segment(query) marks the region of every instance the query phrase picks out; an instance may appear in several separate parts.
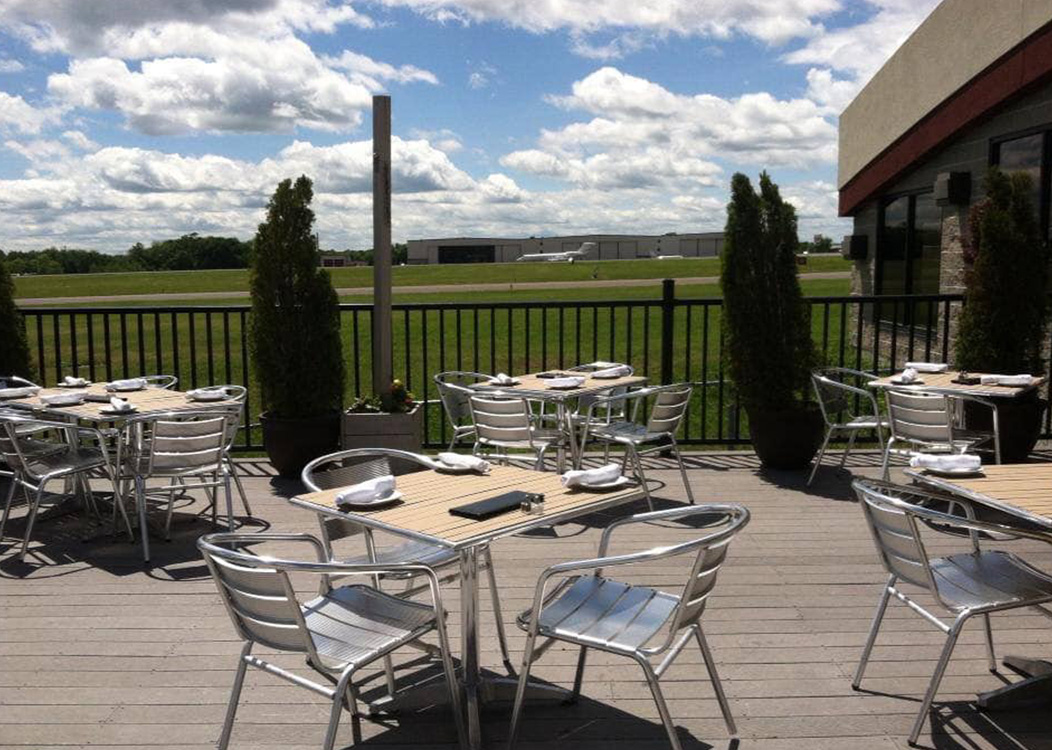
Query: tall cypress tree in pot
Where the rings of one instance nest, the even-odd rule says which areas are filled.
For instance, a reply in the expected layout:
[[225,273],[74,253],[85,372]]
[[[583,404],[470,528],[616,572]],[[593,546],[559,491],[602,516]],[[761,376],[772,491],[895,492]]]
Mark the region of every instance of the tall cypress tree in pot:
[[740,173],[733,175],[722,258],[723,324],[727,368],[740,401],[747,414],[753,444],[764,466],[779,469],[797,469],[806,467],[816,452],[822,431],[822,418],[816,406],[808,400],[810,374],[818,359],[811,335],[809,312],[801,293],[797,272],[797,221],[794,207],[782,199],[777,187],[765,172],[760,174],[760,191],[758,195],[747,176]]
[[341,343],[338,299],[327,271],[319,267],[319,247],[313,231],[314,213],[309,207],[313,194],[311,180],[302,175],[294,183],[288,178],[279,184],[268,205],[266,220],[260,224],[255,239],[250,281],[252,300],[250,340],[253,362],[260,388],[264,412],[260,415],[265,447],[273,465],[284,476],[296,477],[308,461],[339,447],[339,418],[345,375]]
[[[1042,241],[1032,197],[1035,189],[1030,175],[1023,173],[1005,173],[994,167],[988,173],[984,184],[986,196],[972,207],[969,216],[969,241],[966,248],[965,304],[961,313],[955,348],[957,367],[971,372],[1040,375],[1045,372],[1044,347],[1047,341],[1049,265],[1049,247]],[[1021,398],[997,400],[1002,460],[1008,462],[1022,461],[1037,442],[1042,415],[1047,404],[1034,391]],[[988,408],[966,403],[968,426],[989,430],[992,419]]]
[[33,374],[23,317],[20,313],[14,301],[14,284],[6,265],[2,253],[0,253],[0,377],[12,375],[28,378]]

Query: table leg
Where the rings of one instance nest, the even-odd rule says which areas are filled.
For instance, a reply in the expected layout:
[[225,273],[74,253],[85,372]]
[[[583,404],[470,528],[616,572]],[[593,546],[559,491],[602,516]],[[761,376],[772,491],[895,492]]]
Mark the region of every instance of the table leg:
[[478,550],[474,547],[469,547],[461,551],[460,562],[461,618],[462,642],[461,665],[467,722],[468,746],[473,750],[481,747],[480,706],[480,690],[481,678],[479,658],[478,627]]
[[981,708],[993,710],[1004,709],[1015,709],[1038,705],[1052,704],[1052,663],[1046,661],[1029,659],[1013,656],[1006,656],[1003,661],[1004,665],[1024,677],[1021,681],[979,694],[977,703]]

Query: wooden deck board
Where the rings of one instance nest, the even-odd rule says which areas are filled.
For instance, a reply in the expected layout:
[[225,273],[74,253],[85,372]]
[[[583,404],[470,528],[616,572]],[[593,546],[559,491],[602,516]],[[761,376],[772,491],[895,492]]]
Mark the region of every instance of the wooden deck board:
[[[905,736],[940,649],[942,635],[901,606],[891,605],[861,692],[851,691],[850,680],[884,578],[859,510],[849,495],[847,474],[824,470],[809,495],[800,475],[760,475],[750,456],[698,456],[686,460],[696,496],[703,501],[745,503],[754,519],[734,544],[704,620],[740,729],[742,750],[906,750]],[[80,511],[42,523],[26,565],[18,564],[9,538],[0,547],[0,748],[212,748],[219,731],[239,644],[192,542],[208,525],[191,519],[199,503],[178,510],[173,542],[154,544],[155,568],[143,570],[137,548],[110,533],[109,524],[86,520]],[[528,705],[520,747],[529,750],[560,748],[646,750],[668,747],[648,691],[632,664],[598,652],[590,657],[582,701],[576,706]],[[1048,710],[983,715],[971,704],[976,691],[997,686],[1001,678],[988,673],[980,626],[966,628],[946,675],[934,724],[922,733],[921,744],[941,748],[1052,750],[1052,719]],[[517,662],[524,636],[511,624],[515,614],[528,606],[539,569],[554,561],[590,556],[603,525],[616,515],[645,507],[640,503],[591,515],[553,530],[505,539],[493,546],[511,648]],[[250,672],[232,742],[234,748],[316,748],[322,739],[326,710],[320,698],[265,675]],[[665,691],[686,748],[731,747],[699,655],[688,648],[666,676]],[[253,465],[244,478],[256,516],[245,529],[315,530],[314,516],[281,498],[299,490]],[[364,747],[452,748],[450,724],[443,709],[434,709],[382,725],[365,721],[359,727]],[[1052,628],[1045,617],[1030,612],[993,617],[998,652],[1052,656]],[[615,535],[615,550],[639,549],[680,538],[684,532],[667,526],[643,526]],[[572,681],[576,652],[556,645],[535,667],[537,677],[562,684]],[[482,661],[488,669],[499,669],[491,603],[481,592]],[[674,587],[685,572],[667,561],[625,575],[632,580]],[[503,747],[509,715],[507,705],[496,705],[483,712],[488,747]],[[1039,566],[1052,571],[1052,547],[1025,541],[1010,548]],[[678,500],[683,491],[671,466],[654,459],[655,477],[670,483],[659,495]],[[456,585],[445,592],[453,639],[459,638]],[[420,663],[417,651],[398,658],[399,674],[407,677]],[[856,474],[875,474],[871,457],[862,454],[852,467]],[[378,673],[366,670],[364,692],[381,690]],[[352,721],[346,720],[338,737],[342,747],[353,743]],[[958,541],[932,541],[934,554],[958,549]],[[22,509],[17,509],[8,532],[22,533]]]

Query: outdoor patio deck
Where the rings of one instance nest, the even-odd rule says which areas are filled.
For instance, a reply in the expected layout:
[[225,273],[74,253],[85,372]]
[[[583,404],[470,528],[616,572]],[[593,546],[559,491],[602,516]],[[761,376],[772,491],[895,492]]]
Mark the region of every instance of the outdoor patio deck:
[[[808,493],[801,475],[760,475],[752,455],[693,454],[687,461],[698,501],[739,501],[751,508],[754,520],[735,543],[704,621],[740,728],[740,746],[728,739],[698,653],[688,649],[669,673],[664,688],[686,747],[754,748],[758,750],[901,749],[944,636],[901,605],[892,604],[860,694],[849,683],[884,577],[859,509],[848,493],[848,475],[827,469]],[[138,550],[78,513],[41,524],[25,566],[4,548],[0,565],[0,747],[211,747],[218,735],[240,645],[192,541],[209,526],[188,517],[199,503],[178,515],[174,542],[156,544],[154,567],[144,570]],[[633,664],[596,653],[589,661],[582,700],[577,706],[528,705],[518,748],[667,748],[667,742],[645,683]],[[978,622],[964,633],[939,695],[932,733],[922,735],[921,744],[941,748],[1052,748],[1052,714],[1047,710],[982,715],[970,704],[976,691],[997,686],[1001,680],[988,672]],[[315,748],[320,746],[328,709],[316,695],[257,672],[250,672],[233,736],[233,748]],[[508,539],[493,547],[507,621],[527,605],[539,570],[548,562],[590,556],[605,518],[595,517],[545,533]],[[444,707],[381,724],[363,720],[359,731],[366,746],[418,748],[449,747],[455,732]],[[315,519],[281,499],[291,486],[272,482],[265,464],[243,464],[256,518],[247,529],[315,530]],[[1052,627],[1038,614],[994,616],[998,653],[1052,654]],[[563,684],[571,682],[576,653],[555,647],[535,667],[537,677]],[[483,713],[488,748],[505,746],[509,706],[495,705]],[[489,600],[481,595],[484,664],[499,669]],[[630,533],[625,542],[636,548],[667,541],[673,532],[655,525]],[[1018,542],[1012,547],[1041,567],[1052,570],[1052,547]],[[636,577],[671,586],[683,572],[666,565]],[[852,459],[852,472],[875,475],[876,457],[862,453]],[[664,467],[653,476],[669,480],[668,497],[683,495],[675,474]],[[346,716],[338,739],[345,747],[354,739],[354,724]],[[458,601],[455,588],[446,595],[455,637]],[[509,633],[516,663],[521,655],[522,636],[514,627]],[[9,531],[19,535],[24,528],[18,516]],[[381,689],[372,670],[370,689]],[[403,663],[420,657],[410,650]]]

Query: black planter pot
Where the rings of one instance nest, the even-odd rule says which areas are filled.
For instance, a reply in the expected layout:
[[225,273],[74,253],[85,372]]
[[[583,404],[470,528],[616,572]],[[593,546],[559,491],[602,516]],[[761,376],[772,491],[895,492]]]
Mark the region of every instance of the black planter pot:
[[[1000,437],[1001,459],[1003,463],[1019,463],[1025,461],[1035,446],[1040,434],[1042,418],[1049,402],[1040,398],[1035,391],[1029,394],[1011,399],[996,399],[998,418],[998,429]],[[976,403],[964,402],[965,424],[967,428],[982,431],[992,431],[992,413],[988,407]]]
[[806,468],[814,457],[820,443],[824,425],[819,408],[813,404],[790,409],[775,411],[748,410],[751,441],[764,468],[784,470],[794,470]]
[[264,446],[271,463],[283,478],[298,478],[302,469],[310,460],[339,449],[340,412],[334,411],[313,417],[291,418],[274,417],[265,412],[260,415]]

